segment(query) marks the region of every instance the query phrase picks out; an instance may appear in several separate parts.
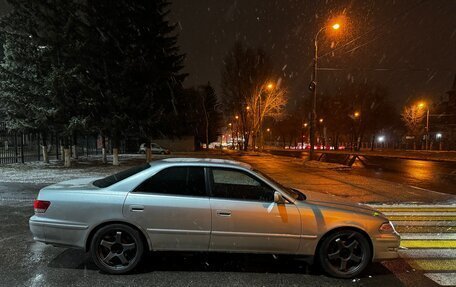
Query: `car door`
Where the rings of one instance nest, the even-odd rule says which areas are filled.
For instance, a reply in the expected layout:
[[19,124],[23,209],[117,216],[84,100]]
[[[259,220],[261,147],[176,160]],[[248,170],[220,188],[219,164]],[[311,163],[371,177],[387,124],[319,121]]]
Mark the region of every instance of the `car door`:
[[291,203],[280,204],[274,203],[274,190],[260,179],[248,172],[242,170],[229,168],[211,168],[208,174],[211,190],[210,202],[212,215],[212,229],[209,249],[216,251],[255,252],[292,253],[297,251],[300,243],[301,225],[300,215],[296,206]]
[[124,206],[124,215],[131,221],[147,230],[153,250],[207,250],[209,243],[211,219],[209,198],[206,193],[205,172],[203,167],[177,166],[163,169],[138,186],[135,190],[128,194]]

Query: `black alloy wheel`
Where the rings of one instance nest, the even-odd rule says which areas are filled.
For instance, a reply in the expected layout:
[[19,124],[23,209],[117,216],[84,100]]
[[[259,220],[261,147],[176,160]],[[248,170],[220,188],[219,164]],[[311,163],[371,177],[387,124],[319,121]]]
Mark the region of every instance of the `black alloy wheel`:
[[144,251],[144,245],[140,233],[135,229],[129,226],[121,224],[111,224],[103,227],[96,232],[92,239],[91,246],[91,253],[94,263],[104,272],[112,274],[121,274],[126,273],[134,269],[140,261]]
[[340,278],[351,278],[358,275],[364,270],[371,260],[372,256],[372,252],[368,240],[364,235],[357,231],[351,230],[341,230],[333,233],[326,237],[322,242],[318,252],[318,260],[323,270],[329,275]]

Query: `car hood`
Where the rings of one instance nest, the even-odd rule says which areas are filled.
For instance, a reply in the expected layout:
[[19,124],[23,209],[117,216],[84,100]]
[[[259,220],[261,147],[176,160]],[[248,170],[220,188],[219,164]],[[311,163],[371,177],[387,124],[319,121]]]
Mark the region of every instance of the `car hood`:
[[306,200],[301,202],[304,204],[309,204],[326,207],[333,208],[350,212],[354,212],[361,213],[373,216],[381,216],[386,217],[382,213],[366,205],[359,203],[355,203],[336,196],[329,195],[320,193],[298,190],[306,195]]
[[89,178],[81,178],[68,180],[64,181],[45,187],[43,190],[59,189],[62,190],[89,190],[98,189],[98,187],[94,186],[92,183],[96,180],[100,178],[100,177],[93,177]]

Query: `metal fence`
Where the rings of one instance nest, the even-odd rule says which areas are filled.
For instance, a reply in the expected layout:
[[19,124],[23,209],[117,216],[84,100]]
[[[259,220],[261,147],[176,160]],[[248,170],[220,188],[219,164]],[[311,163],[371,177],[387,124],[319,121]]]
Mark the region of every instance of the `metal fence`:
[[[40,138],[38,133],[31,133],[11,132],[7,130],[5,124],[0,123],[0,164],[13,163],[22,163],[42,160],[42,149],[40,143]],[[101,141],[97,136],[91,135],[79,136],[76,140],[76,154],[79,156],[87,156],[101,154]],[[60,139],[55,135],[50,135],[47,148],[48,154],[50,160],[61,159],[62,155],[62,149],[60,145]]]

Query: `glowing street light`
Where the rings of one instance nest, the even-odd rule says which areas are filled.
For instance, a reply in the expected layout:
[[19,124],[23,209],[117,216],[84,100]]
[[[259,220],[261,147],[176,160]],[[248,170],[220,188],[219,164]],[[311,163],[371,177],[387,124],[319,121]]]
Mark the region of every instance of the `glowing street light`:
[[323,118],[320,118],[319,121],[321,123],[323,123],[324,119],[323,121]]
[[385,136],[379,136],[378,138],[378,142],[383,143],[385,140]]
[[342,27],[340,23],[334,23],[330,26],[324,25],[316,34],[314,38],[314,53],[313,68],[313,72],[312,81],[309,88],[313,93],[312,112],[311,116],[310,135],[310,145],[309,158],[311,161],[314,155],[315,141],[315,135],[317,115],[316,111],[317,93],[317,78],[318,56],[318,37],[320,33],[324,30],[328,28],[332,28],[334,30],[338,30]]
[[361,115],[360,114],[359,112],[355,112],[354,115],[355,118],[357,118]]
[[266,87],[268,90],[272,90],[274,88],[274,84],[272,83],[268,83]]
[[426,129],[425,144],[425,149],[428,150],[429,148],[429,144],[428,146],[429,140],[429,106],[424,102],[419,102],[418,104],[418,108],[423,109],[423,108],[427,108],[426,117],[426,124],[425,131]]

